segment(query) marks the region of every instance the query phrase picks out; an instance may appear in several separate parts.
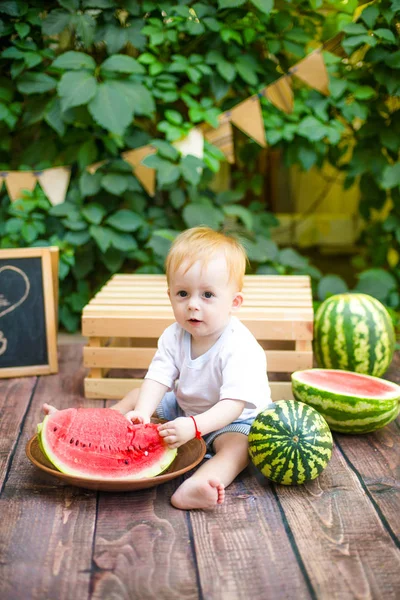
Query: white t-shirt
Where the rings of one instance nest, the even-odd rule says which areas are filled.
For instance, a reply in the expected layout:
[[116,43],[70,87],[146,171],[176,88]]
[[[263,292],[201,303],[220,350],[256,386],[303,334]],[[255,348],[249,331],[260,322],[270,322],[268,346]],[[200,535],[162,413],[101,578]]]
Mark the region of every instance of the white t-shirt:
[[242,400],[247,404],[238,419],[242,420],[254,417],[270,403],[270,390],[268,382],[265,352],[250,331],[235,317],[231,317],[229,323],[215,344],[206,352],[195,359],[191,359],[191,335],[176,323],[168,327],[159,338],[157,351],[150,365],[146,378],[162,383],[175,392],[178,404],[187,416],[203,413],[222,399]]

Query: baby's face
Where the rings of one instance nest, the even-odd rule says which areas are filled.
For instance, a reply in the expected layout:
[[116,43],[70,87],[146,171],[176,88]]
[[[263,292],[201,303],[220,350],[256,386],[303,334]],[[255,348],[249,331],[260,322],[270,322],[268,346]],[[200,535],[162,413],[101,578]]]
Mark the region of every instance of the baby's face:
[[170,278],[169,294],[176,321],[195,338],[206,337],[212,342],[216,341],[228,323],[231,313],[239,308],[242,302],[242,294],[237,290],[237,286],[234,281],[230,281],[225,256],[221,254],[214,258],[205,266],[198,261],[186,271],[187,264],[183,263],[180,267]]

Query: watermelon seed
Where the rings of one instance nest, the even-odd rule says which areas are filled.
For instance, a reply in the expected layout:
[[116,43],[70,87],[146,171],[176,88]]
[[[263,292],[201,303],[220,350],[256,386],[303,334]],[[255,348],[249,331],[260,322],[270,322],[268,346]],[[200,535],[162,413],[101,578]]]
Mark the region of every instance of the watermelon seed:
[[70,444],[71,444],[75,441],[74,440],[72,437],[70,440]]
[[54,427],[53,431],[56,432],[57,431],[57,427]]
[[76,440],[75,445],[78,446],[79,444],[79,440]]
[[124,464],[129,464],[129,460],[126,459],[124,462],[126,463]]

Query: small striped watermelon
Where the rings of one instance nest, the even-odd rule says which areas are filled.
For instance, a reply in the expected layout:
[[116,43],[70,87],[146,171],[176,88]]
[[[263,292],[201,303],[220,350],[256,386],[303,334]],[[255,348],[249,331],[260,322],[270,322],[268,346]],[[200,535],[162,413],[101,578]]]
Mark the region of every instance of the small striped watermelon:
[[316,312],[314,322],[314,336],[313,347],[318,366],[322,368],[347,370],[379,377],[386,371],[392,361],[395,345],[395,336],[393,323],[387,310],[377,299],[365,294],[338,294],[329,298],[322,303]]
[[252,424],[249,435],[249,452],[251,460],[255,467],[268,478],[277,483],[288,485],[300,484],[315,479],[326,467],[331,457],[333,441],[330,430],[325,420],[317,411],[303,403],[292,400],[282,400],[276,402],[258,415]]
[[310,369],[292,373],[292,388],[294,397],[299,401],[307,403],[323,415],[332,430],[339,432],[352,434],[367,433],[378,429],[386,425],[396,418],[399,412],[400,404],[400,386],[386,380],[362,374],[347,371],[324,369]]

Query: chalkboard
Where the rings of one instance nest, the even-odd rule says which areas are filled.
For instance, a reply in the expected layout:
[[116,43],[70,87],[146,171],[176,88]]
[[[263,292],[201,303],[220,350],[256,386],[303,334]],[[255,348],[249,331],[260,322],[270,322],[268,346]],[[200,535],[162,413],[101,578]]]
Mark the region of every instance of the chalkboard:
[[58,248],[50,248],[33,248],[0,250],[0,377],[13,377],[27,375],[57,373],[57,338],[58,266]]

